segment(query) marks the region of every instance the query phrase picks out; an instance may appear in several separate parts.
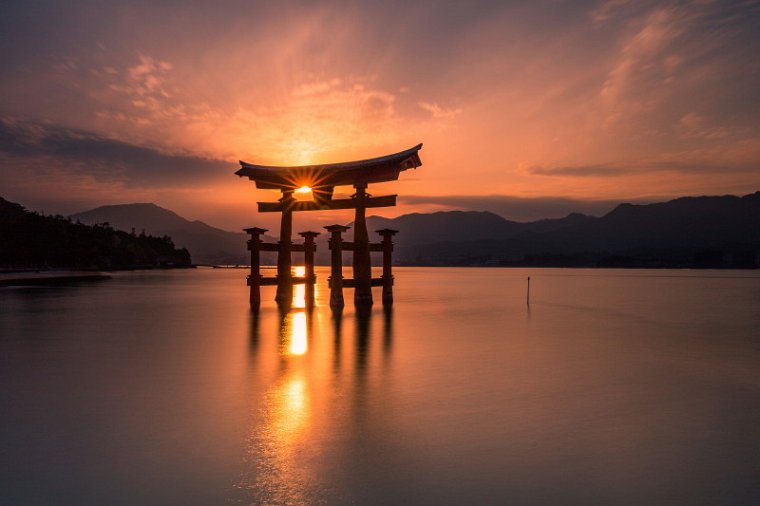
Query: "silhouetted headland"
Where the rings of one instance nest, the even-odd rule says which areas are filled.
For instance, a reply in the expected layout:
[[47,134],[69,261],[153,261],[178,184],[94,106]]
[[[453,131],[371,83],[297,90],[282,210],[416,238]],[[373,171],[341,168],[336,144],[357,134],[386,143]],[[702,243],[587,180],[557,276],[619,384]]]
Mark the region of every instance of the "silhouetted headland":
[[247,264],[248,260],[246,252],[246,234],[219,229],[201,221],[187,219],[169,210],[152,203],[133,203],[131,204],[108,205],[71,215],[72,220],[91,225],[107,222],[115,229],[129,232],[133,229],[139,231],[144,230],[146,234],[157,236],[169,236],[178,248],[186,248],[190,253],[194,262],[198,264],[225,265]]
[[158,237],[115,230],[107,224],[89,225],[74,222],[61,216],[44,216],[27,210],[22,206],[0,198],[0,267],[7,270],[13,270],[21,268],[114,269],[169,267],[191,267],[191,258],[187,249],[177,249],[169,237]]

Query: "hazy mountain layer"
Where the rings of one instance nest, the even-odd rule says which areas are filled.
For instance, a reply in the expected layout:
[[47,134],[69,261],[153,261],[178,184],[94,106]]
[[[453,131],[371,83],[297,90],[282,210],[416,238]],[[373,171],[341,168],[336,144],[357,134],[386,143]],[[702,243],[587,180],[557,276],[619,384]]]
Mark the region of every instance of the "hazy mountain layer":
[[[558,266],[685,267],[757,267],[760,263],[760,192],[745,196],[687,197],[661,203],[642,205],[622,204],[606,215],[595,217],[574,213],[560,219],[549,219],[526,223],[513,222],[490,212],[469,212],[457,211],[406,215],[393,219],[370,217],[367,222],[371,240],[379,241],[374,231],[385,227],[400,230],[395,239],[395,262],[404,265],[513,265]],[[71,217],[86,223],[108,223],[118,229],[170,236],[178,246],[187,248],[197,263],[228,264],[247,262],[246,235],[217,229],[199,221],[190,221],[153,204],[129,204],[102,207]],[[327,233],[318,237],[317,263],[328,264]],[[274,263],[274,257],[270,253],[262,261],[267,264]],[[344,262],[350,264],[350,253],[345,253]],[[294,253],[294,263],[300,263],[299,255]],[[351,229],[344,237],[351,241]]]
[[491,213],[451,212],[406,215],[393,219],[369,218],[369,229],[392,228],[401,231],[396,237],[396,257],[399,263],[419,265],[534,265],[664,267],[757,267],[760,254],[760,191],[746,196],[686,197],[662,203],[643,205],[622,204],[606,215],[598,218],[573,213],[562,219],[550,219],[527,223],[511,222]]
[[171,237],[177,246],[187,248],[190,252],[195,263],[206,264],[240,264],[249,261],[246,246],[247,235],[243,233],[231,232],[216,228],[200,221],[190,221],[171,211],[150,203],[127,204],[102,206],[92,210],[72,215],[72,220],[88,224],[107,223],[119,230],[129,231],[133,229],[139,234],[143,229],[147,234]]

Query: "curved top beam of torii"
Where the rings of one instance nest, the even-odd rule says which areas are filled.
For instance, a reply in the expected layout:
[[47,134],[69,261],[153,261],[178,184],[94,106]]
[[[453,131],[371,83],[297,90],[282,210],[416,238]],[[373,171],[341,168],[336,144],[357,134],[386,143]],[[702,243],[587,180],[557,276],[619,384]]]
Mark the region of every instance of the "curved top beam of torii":
[[401,171],[418,167],[422,165],[418,152],[422,147],[421,143],[414,147],[394,154],[364,160],[316,165],[296,166],[268,166],[251,164],[240,160],[241,167],[235,174],[241,177],[247,177],[256,183],[256,187],[260,189],[276,189],[283,190],[294,189],[306,186],[316,189],[347,185],[357,186],[365,186],[370,183],[376,183],[397,180]]

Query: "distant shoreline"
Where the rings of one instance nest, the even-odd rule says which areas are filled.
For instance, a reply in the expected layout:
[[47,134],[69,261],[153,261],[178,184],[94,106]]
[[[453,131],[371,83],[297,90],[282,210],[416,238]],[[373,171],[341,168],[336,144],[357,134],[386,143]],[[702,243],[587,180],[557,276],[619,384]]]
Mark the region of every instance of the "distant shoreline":
[[0,269],[0,287],[16,286],[46,285],[72,282],[106,280],[113,278],[108,272],[146,270],[192,269],[196,266],[135,266],[125,267],[121,266],[107,269],[54,269],[28,269],[24,268],[10,269]]
[[0,287],[7,286],[23,286],[44,285],[73,282],[105,280],[113,277],[101,272],[74,270],[51,270],[49,271],[32,271],[10,272],[0,272]]
[[[685,265],[683,266],[607,266],[563,265],[458,265],[454,264],[442,265],[420,264],[393,264],[394,268],[420,267],[427,268],[484,268],[515,269],[526,269],[530,268],[543,269],[592,269],[601,270],[605,269],[642,270],[744,270],[753,271],[760,270],[758,267],[718,267],[710,266],[698,267]],[[250,269],[250,265],[220,265],[198,264],[193,266],[197,268],[218,269],[229,269],[246,270]],[[259,269],[276,270],[276,266],[261,265]],[[329,268],[330,264],[315,264],[315,267]],[[351,268],[351,264],[344,264],[343,266],[346,270]],[[373,268],[379,268],[379,265],[373,265]]]

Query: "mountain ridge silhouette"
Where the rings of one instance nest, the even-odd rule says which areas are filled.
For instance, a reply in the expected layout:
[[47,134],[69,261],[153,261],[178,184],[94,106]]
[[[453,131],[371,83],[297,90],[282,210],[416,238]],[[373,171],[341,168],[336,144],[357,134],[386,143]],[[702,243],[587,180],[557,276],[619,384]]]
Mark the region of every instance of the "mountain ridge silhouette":
[[168,209],[159,206],[153,203],[128,203],[102,206],[86,211],[70,215],[70,219],[87,224],[108,223],[116,229],[129,232],[134,228],[138,234],[143,230],[148,234],[160,236],[170,236],[177,246],[187,248],[191,253],[194,262],[200,264],[244,264],[249,260],[246,247],[247,235],[241,232],[232,232],[217,228],[198,220],[189,220]]
[[[760,263],[760,191],[742,196],[691,196],[650,204],[621,204],[600,218],[573,212],[562,218],[543,219],[531,222],[515,222],[488,211],[441,211],[433,213],[412,213],[393,218],[368,216],[368,228],[371,240],[378,241],[373,231],[383,228],[396,229],[394,261],[401,265],[515,265],[607,267],[758,267]],[[154,235],[169,235],[179,247],[187,247],[196,263],[235,264],[247,262],[246,235],[216,228],[198,220],[190,221],[171,211],[151,203],[107,205],[70,216],[85,223],[109,223],[117,229],[145,231]],[[317,263],[329,264],[326,233],[318,238]],[[345,253],[343,262],[350,265],[350,253]],[[345,237],[349,241],[353,234],[350,230]],[[267,236],[266,241],[273,242],[278,239]]]

